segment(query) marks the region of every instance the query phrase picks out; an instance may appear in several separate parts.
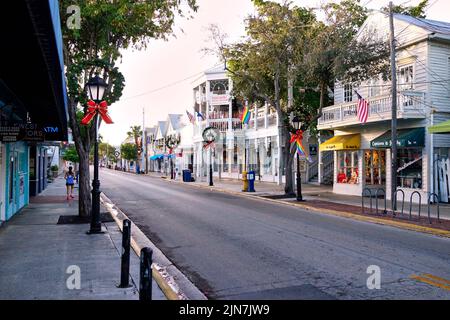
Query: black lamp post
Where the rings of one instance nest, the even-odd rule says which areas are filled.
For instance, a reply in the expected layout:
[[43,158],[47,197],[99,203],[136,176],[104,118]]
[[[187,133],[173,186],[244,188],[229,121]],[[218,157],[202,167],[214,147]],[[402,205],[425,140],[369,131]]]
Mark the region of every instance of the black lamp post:
[[[97,112],[94,118],[95,132],[94,155],[94,175],[92,185],[92,205],[91,220],[90,229],[88,234],[97,234],[102,233],[101,223],[100,218],[100,193],[99,168],[98,135],[99,115]],[[97,104],[101,103],[107,85],[105,81],[97,75],[90,79],[86,85],[87,95],[88,93],[89,98]]]
[[[301,185],[301,179],[300,164],[300,160],[298,154],[297,155],[297,172],[296,176],[297,192],[297,201],[304,201],[302,196]],[[297,116],[295,116],[292,121],[293,127],[294,127],[296,131],[300,130],[301,124],[300,118]]]

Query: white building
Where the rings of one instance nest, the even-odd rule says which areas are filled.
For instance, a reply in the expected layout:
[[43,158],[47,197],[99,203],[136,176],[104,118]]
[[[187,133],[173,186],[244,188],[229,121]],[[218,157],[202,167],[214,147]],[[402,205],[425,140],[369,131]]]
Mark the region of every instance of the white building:
[[[207,71],[193,82],[194,109],[188,112],[194,112],[197,120],[194,126],[193,148],[194,156],[194,173],[197,179],[205,179],[209,174],[209,164],[211,160],[214,164],[213,173],[219,177],[236,178],[241,178],[244,171],[255,171],[258,180],[273,182],[278,182],[278,168],[279,156],[283,151],[278,134],[278,118],[274,109],[267,104],[259,106],[255,103],[250,105],[251,118],[248,124],[243,125],[240,118],[244,108],[244,102],[234,98],[230,94],[233,85],[223,68],[219,67]],[[219,131],[220,135],[213,149],[205,149],[202,135],[204,128],[213,127]],[[318,161],[317,156],[313,154],[313,161],[315,161],[311,166],[302,160],[303,177],[304,181],[310,181],[318,177],[318,172],[310,169],[317,168]],[[317,145],[311,144],[311,150],[317,150]],[[200,113],[203,117],[197,117]],[[304,145],[308,148],[308,142]]]
[[[429,192],[436,192],[433,170],[433,164],[438,155],[448,157],[450,142],[450,137],[446,135],[431,135],[427,133],[427,127],[450,119],[450,24],[397,14],[394,18],[395,32],[398,48],[397,60],[398,90],[398,175],[397,185],[405,192],[407,202],[414,191],[418,191],[422,196],[422,202],[426,202]],[[322,180],[332,173],[334,193],[360,196],[365,188],[376,189],[384,189],[389,200],[391,193],[391,151],[390,147],[391,105],[390,83],[377,79],[372,79],[356,87],[349,83],[337,83],[334,92],[334,105],[324,109],[317,129],[334,131],[334,137],[320,146],[320,167],[319,179]],[[387,39],[389,32],[389,24],[388,17],[381,13],[374,13],[366,20],[359,33],[359,37],[371,32]],[[369,102],[369,115],[367,123],[361,124],[357,117],[357,99],[354,89]],[[330,158],[335,170],[324,172],[326,167],[330,168]],[[414,202],[419,199],[415,195]]]

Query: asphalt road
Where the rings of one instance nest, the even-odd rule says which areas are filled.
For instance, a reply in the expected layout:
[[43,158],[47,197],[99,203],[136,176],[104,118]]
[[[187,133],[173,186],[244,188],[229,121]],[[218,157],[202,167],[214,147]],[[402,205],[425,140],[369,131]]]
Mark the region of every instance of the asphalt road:
[[[450,239],[369,223],[304,211],[298,208],[211,191],[183,184],[175,184],[156,178],[102,169],[100,173],[102,191],[138,225],[141,229],[192,282],[210,298],[215,299],[450,299],[450,267]],[[372,273],[367,273],[369,266],[378,266],[380,271],[380,289],[368,289],[367,282]],[[376,280],[369,282],[376,285]],[[414,279],[415,275],[422,278]]]

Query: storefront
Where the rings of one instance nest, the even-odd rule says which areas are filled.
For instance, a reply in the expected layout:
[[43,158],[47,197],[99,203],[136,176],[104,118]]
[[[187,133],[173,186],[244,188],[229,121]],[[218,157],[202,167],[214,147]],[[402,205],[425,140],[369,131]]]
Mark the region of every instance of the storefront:
[[[423,192],[423,198],[426,199],[425,186],[427,174],[426,169],[425,128],[421,127],[422,128],[413,128],[397,130],[397,186],[405,192],[407,201],[410,195],[415,191]],[[382,135],[371,141],[371,147],[380,149],[389,150],[389,156],[392,144],[391,139],[392,131],[387,131]],[[387,198],[390,198],[390,191]]]
[[[381,131],[373,129],[360,134],[351,134],[335,136],[320,145],[320,152],[334,151],[334,175],[333,192],[339,194],[360,196],[365,188],[371,189],[373,194],[381,188],[385,191],[389,200],[390,198],[391,154],[391,131]],[[404,128],[397,131],[397,143],[398,147],[397,164],[398,171],[397,176],[397,186],[405,192],[405,199],[408,200],[410,195],[415,191],[420,191],[424,200],[426,196],[425,184],[427,174],[426,169],[425,128]]]
[[1,209],[0,214],[0,224],[8,219],[29,203],[30,177],[31,168],[34,181],[42,179],[43,187],[34,190],[41,191],[45,186],[46,172],[36,171],[38,163],[34,157],[30,164],[30,145],[36,149],[36,143],[47,141],[68,141],[67,124],[67,101],[62,48],[61,24],[58,0],[52,0],[39,2],[24,0],[0,3],[0,40],[13,50],[3,50],[0,71],[0,198]]
[[360,195],[362,191],[362,183],[360,177],[362,162],[361,160],[362,156],[360,148],[361,144],[361,138],[360,134],[353,134],[349,135],[338,135],[319,145],[319,152],[334,151],[334,175],[333,192],[339,194],[356,195]]

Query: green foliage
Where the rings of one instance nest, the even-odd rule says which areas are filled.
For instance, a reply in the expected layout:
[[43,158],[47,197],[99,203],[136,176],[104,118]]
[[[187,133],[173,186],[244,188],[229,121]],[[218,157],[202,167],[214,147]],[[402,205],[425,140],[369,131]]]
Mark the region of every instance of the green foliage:
[[[414,6],[405,6],[401,4],[399,5],[394,5],[393,8],[393,12],[407,15],[412,16],[419,18],[426,18],[426,8],[429,4],[429,0],[422,0],[418,5]],[[387,12],[389,11],[389,7],[384,7],[383,10]]]
[[142,132],[141,126],[131,126],[130,129],[131,130],[127,132],[127,136],[134,139],[136,145],[138,145],[138,140],[143,134],[143,130]]
[[79,163],[79,156],[77,151],[75,147],[74,146],[70,146],[66,151],[63,157],[63,160],[68,161],[74,163]]
[[122,144],[120,148],[121,152],[121,157],[126,160],[132,161],[137,160],[137,147],[135,144],[127,143],[126,144]]
[[51,167],[51,171],[58,171],[59,167],[56,165],[52,165]]

